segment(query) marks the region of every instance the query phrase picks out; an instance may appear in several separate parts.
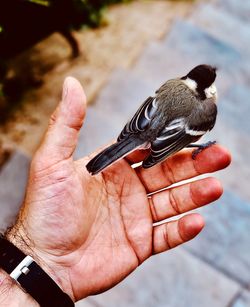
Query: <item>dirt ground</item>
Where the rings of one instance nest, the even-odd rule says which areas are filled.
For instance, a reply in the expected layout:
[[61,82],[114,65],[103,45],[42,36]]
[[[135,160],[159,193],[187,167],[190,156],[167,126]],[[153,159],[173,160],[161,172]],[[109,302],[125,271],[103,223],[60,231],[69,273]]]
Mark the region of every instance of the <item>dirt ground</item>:
[[56,33],[42,41],[27,52],[18,60],[20,73],[31,67],[35,74],[42,76],[44,83],[40,88],[27,91],[22,99],[14,109],[6,123],[0,126],[0,142],[2,149],[2,156],[7,158],[6,151],[17,147],[28,155],[32,155],[37,147],[47,126],[48,120],[51,113],[55,108],[60,98],[61,86],[64,78],[69,75],[78,78],[84,87],[88,98],[88,103],[92,103],[97,94],[108,79],[113,69],[119,67],[129,68],[138,58],[146,45],[152,41],[161,39],[169,30],[172,22],[176,17],[180,18],[188,14],[194,5],[192,1],[166,1],[158,0],[146,1],[138,0],[128,4],[116,5],[109,8],[106,13],[107,25],[96,30],[84,29],[74,33],[80,45],[81,55],[75,59],[70,59],[70,47],[63,37]]

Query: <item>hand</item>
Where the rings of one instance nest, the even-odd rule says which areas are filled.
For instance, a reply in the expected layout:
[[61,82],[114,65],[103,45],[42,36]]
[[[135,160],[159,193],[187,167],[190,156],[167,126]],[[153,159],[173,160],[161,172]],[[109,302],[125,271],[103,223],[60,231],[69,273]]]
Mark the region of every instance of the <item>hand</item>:
[[191,210],[216,200],[222,193],[222,188],[219,182],[213,178],[204,179],[160,192],[148,197],[147,194],[181,181],[204,173],[216,171],[225,167],[230,163],[230,156],[226,150],[218,146],[213,146],[200,154],[195,161],[191,158],[192,151],[188,150],[179,153],[159,165],[147,170],[140,168],[132,169],[131,164],[140,161],[146,152],[138,151],[112,165],[102,173],[94,177],[90,176],[85,167],[90,158],[86,157],[77,161],[73,160],[72,155],[76,147],[78,134],[85,115],[85,95],[79,83],[74,78],[68,78],[65,83],[62,101],[52,116],[48,130],[42,143],[32,161],[28,186],[24,203],[16,224],[8,233],[8,238],[26,253],[30,253],[75,301],[87,296],[98,293],[110,288],[121,281],[150,256],[168,250],[193,238],[200,232],[205,223],[199,214],[190,214],[177,220],[155,226],[153,223]]

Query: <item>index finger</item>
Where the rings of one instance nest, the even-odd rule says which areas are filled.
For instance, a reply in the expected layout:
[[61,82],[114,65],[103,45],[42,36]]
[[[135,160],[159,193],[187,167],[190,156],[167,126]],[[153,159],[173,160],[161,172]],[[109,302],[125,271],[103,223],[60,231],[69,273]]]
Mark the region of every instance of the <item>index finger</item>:
[[172,156],[163,162],[152,167],[148,169],[143,169],[141,166],[134,170],[136,170],[138,176],[142,182],[147,191],[147,192],[151,193],[157,191],[180,181],[192,178],[202,174],[214,172],[222,169],[226,167],[230,164],[231,160],[231,156],[227,149],[223,147],[218,145],[214,145],[201,152],[194,161],[192,158],[192,150],[184,150]]
[[149,155],[150,151],[149,149],[138,149],[128,154],[125,158],[126,161],[130,164],[135,164],[141,162]]

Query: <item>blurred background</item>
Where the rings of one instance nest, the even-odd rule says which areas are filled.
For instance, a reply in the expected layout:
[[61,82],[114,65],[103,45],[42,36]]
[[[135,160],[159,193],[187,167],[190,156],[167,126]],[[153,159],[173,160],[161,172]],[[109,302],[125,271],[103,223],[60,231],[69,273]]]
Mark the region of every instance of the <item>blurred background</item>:
[[119,285],[104,294],[88,298],[78,303],[77,307],[187,307],[250,307],[250,169],[249,165],[250,145],[250,0],[223,0],[177,1],[158,0],[144,1],[140,0],[128,1],[111,0],[99,1],[75,0],[7,0],[0,3],[0,218],[0,227],[2,231],[12,222],[22,203],[30,161],[48,124],[49,116],[59,102],[63,80],[68,74],[78,78],[84,87],[88,98],[88,111],[85,123],[80,135],[79,145],[74,158],[80,158],[116,137],[127,120],[144,100],[167,79],[183,75],[200,62],[218,66],[219,115],[216,127],[206,139],[216,140],[230,149],[233,156],[233,163],[228,169],[217,175],[223,182],[225,189],[224,196],[213,205],[200,210],[206,219],[206,227],[199,237],[182,247],[150,259]]

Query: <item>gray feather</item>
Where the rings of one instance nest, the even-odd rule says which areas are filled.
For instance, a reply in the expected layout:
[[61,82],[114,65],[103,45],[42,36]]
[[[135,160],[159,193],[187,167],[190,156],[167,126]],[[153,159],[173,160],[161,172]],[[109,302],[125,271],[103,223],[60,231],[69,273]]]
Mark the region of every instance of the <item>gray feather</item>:
[[133,139],[126,139],[124,140],[116,143],[112,145],[105,149],[93,158],[86,166],[87,170],[93,175],[94,175],[101,171],[105,168],[110,165],[114,162],[121,158],[128,153],[140,146],[143,143],[139,140]]

